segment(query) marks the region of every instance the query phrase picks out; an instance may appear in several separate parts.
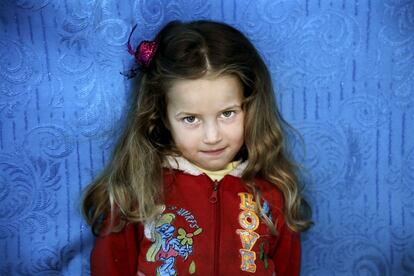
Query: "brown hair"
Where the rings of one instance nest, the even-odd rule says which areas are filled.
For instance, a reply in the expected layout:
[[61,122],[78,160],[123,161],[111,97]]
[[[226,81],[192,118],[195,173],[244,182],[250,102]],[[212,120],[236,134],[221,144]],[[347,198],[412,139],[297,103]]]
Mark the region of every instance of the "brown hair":
[[[165,124],[166,94],[173,81],[179,79],[196,79],[209,74],[223,75],[227,74],[236,75],[243,85],[245,100],[243,107],[245,111],[245,144],[237,156],[250,160],[241,178],[248,188],[255,194],[256,202],[260,203],[260,191],[253,182],[256,176],[263,177],[280,190],[284,197],[284,215],[288,226],[295,231],[302,231],[308,229],[311,223],[303,211],[309,209],[307,203],[302,197],[297,176],[297,166],[288,158],[284,138],[284,128],[289,127],[280,115],[277,108],[269,72],[262,59],[250,41],[239,31],[227,24],[209,21],[195,21],[187,23],[173,21],[162,28],[155,39],[158,44],[157,51],[149,67],[138,76],[138,92],[133,94],[126,128],[114,151],[112,159],[100,176],[89,186],[84,195],[83,210],[87,222],[92,225],[93,233],[98,233],[102,224],[102,219],[109,215],[114,218],[118,218],[116,225],[110,229],[117,232],[127,223],[144,222],[158,213],[157,206],[163,202],[163,194],[162,161],[166,154],[177,154],[171,136]],[[264,221],[274,230],[274,224],[265,216]]]

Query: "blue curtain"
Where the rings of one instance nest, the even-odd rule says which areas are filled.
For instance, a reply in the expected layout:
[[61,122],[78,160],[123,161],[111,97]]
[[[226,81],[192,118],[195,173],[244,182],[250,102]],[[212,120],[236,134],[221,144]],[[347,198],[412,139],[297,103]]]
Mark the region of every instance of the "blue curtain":
[[131,67],[133,61],[126,51],[126,41],[133,25],[139,24],[132,41],[151,39],[159,28],[172,19],[190,20],[203,18],[224,21],[242,30],[256,45],[271,71],[280,110],[287,121],[302,133],[306,151],[292,142],[297,160],[302,164],[306,194],[313,208],[315,226],[303,236],[302,275],[414,275],[414,269],[414,53],[414,1],[406,0],[263,0],[259,1],[221,0],[132,0],[126,1],[104,0],[98,1],[4,0],[0,5],[0,275],[89,275],[89,254],[94,240],[79,213],[80,192],[101,170],[107,162],[114,145],[114,136],[122,124],[126,101],[132,84],[119,73]]

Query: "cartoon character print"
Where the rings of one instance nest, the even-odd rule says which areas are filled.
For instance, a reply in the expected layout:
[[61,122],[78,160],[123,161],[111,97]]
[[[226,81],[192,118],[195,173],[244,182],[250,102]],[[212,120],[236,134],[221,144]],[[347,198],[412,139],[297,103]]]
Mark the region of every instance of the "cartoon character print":
[[269,203],[265,200],[264,200],[262,208],[263,209],[263,213],[269,218],[269,220],[273,221],[273,219],[270,208]]
[[[172,213],[164,213],[154,222],[148,227],[152,228],[152,236],[153,243],[148,250],[146,256],[147,261],[152,262],[161,262],[162,264],[157,268],[156,275],[162,276],[167,275],[178,275],[175,266],[176,261],[179,256],[186,260],[193,251],[193,237],[196,236],[202,232],[202,228],[199,228],[192,233],[188,233],[182,228],[178,228],[178,236],[175,235],[176,227],[173,225],[176,215]],[[189,273],[191,274],[195,272],[195,264],[193,260],[189,266]]]

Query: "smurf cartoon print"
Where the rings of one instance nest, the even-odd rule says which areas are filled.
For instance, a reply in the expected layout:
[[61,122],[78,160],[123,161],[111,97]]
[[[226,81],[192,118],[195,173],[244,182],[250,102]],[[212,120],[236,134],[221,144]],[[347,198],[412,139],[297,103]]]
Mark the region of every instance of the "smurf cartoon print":
[[[183,228],[178,228],[177,233],[174,224],[176,216],[174,213],[163,213],[154,221],[145,225],[145,236],[153,242],[146,254],[146,260],[149,262],[160,262],[160,266],[157,267],[156,274],[157,276],[172,275],[177,275],[175,265],[178,257],[182,257],[183,261],[187,261],[188,257],[193,253],[193,238],[202,232],[202,229],[198,227],[194,232],[187,231]],[[188,268],[189,274],[195,273],[196,267],[194,261],[191,261]]]

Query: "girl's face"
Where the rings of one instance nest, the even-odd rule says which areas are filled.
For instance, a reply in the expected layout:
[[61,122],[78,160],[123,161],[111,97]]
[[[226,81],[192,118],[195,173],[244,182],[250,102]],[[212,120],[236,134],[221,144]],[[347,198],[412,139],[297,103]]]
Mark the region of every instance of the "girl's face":
[[244,142],[244,111],[242,110],[243,92],[243,88],[237,76],[225,75],[217,77],[205,77],[193,80],[179,80],[175,81],[167,94],[167,118],[172,137],[178,149],[185,158],[194,164],[206,170],[216,171],[225,168],[228,163],[231,162],[242,146]]

